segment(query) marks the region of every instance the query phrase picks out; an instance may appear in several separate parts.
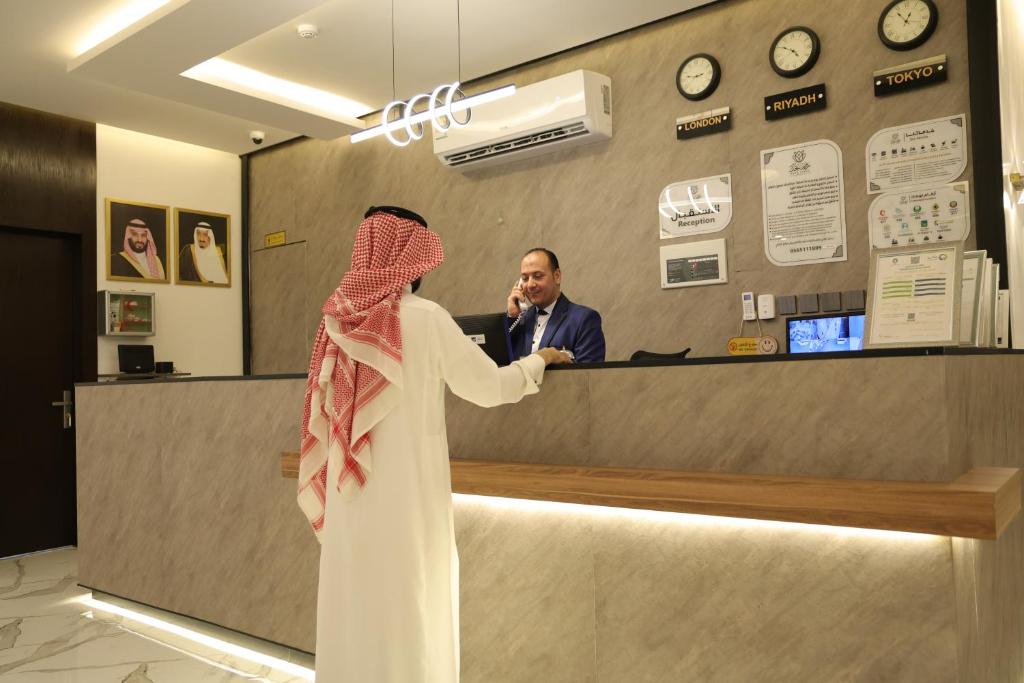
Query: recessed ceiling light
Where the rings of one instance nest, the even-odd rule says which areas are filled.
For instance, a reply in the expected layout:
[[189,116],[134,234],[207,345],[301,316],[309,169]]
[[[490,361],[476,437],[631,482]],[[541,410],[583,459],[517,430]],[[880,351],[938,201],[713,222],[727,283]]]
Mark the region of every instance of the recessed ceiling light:
[[134,0],[123,4],[120,8],[106,16],[99,22],[91,28],[89,34],[80,39],[74,49],[76,56],[80,55],[145,18],[167,4],[171,0]]
[[301,84],[283,79],[219,58],[213,58],[182,72],[182,76],[254,97],[340,121],[361,116],[373,110],[369,105]]
[[305,39],[313,39],[317,37],[319,33],[317,25],[311,24],[302,24],[297,27],[297,33],[300,38]]

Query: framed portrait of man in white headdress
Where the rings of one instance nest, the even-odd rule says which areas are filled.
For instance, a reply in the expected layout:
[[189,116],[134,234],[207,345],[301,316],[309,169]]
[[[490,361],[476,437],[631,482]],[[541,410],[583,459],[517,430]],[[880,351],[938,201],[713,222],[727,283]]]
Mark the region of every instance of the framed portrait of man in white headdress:
[[176,283],[180,284],[225,287],[229,287],[231,282],[230,261],[230,215],[180,208],[175,208],[175,250],[177,254]]
[[107,279],[124,281],[169,282],[169,221],[170,207],[166,206],[106,198],[107,258]]

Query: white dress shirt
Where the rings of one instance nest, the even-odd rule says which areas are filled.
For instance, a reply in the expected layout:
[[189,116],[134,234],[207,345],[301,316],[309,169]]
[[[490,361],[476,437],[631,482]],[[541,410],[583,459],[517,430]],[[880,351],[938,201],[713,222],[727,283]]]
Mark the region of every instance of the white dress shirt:
[[[548,321],[551,317],[551,314],[557,301],[542,309],[538,309],[537,318],[531,349],[531,353],[536,353],[538,349]],[[546,311],[547,315],[541,315],[540,310]]]

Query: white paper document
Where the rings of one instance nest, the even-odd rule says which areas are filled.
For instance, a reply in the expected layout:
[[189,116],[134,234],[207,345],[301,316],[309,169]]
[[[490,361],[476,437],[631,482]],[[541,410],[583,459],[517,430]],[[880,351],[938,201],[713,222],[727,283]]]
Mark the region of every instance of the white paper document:
[[871,247],[878,249],[934,242],[964,241],[970,233],[970,200],[968,182],[961,182],[933,188],[881,194],[872,203],[869,210],[869,224]]
[[967,167],[966,115],[960,114],[955,116],[926,121],[880,130],[871,137],[866,148],[866,161],[868,194],[888,191],[941,185],[956,180]]
[[662,191],[659,198],[659,223],[661,240],[720,231],[730,224],[732,216],[732,204],[731,173],[721,175],[684,181],[666,186]]
[[791,266],[847,260],[846,231],[842,153],[838,145],[828,140],[819,140],[760,152],[765,253],[772,263],[779,266]]
[[959,321],[960,289],[960,265],[963,247],[958,243],[918,248],[899,248],[872,251],[872,264],[871,295],[868,312],[868,346],[913,346],[958,344],[960,337]]

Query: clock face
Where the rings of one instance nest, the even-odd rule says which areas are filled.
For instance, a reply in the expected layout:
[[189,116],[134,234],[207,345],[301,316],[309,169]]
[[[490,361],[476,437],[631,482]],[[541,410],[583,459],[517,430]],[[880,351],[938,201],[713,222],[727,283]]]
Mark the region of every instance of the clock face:
[[721,75],[721,69],[719,64],[713,56],[706,54],[696,54],[686,59],[679,67],[676,77],[676,86],[681,95],[690,100],[699,100],[710,96],[718,86]]
[[770,50],[770,62],[776,73],[785,77],[796,77],[807,73],[815,64],[820,53],[820,42],[816,33],[811,29],[804,27],[793,27],[782,32],[774,41]]
[[887,47],[897,50],[907,50],[915,48],[927,41],[934,31],[938,20],[938,10],[932,0],[892,0],[883,11],[879,19],[878,30],[879,37]]

